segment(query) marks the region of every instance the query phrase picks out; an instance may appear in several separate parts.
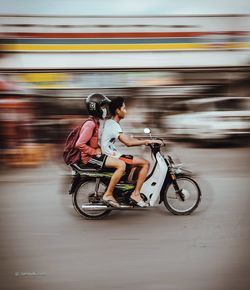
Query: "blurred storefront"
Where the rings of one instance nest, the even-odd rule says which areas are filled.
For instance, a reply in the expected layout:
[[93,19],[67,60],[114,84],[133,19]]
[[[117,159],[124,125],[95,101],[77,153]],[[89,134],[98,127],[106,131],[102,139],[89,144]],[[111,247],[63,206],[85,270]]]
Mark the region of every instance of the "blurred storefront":
[[[249,15],[183,15],[155,17],[114,17],[75,17],[31,16],[0,15],[0,33],[1,37],[0,50],[0,81],[1,137],[1,157],[5,165],[13,166],[36,165],[55,158],[61,159],[63,144],[69,130],[77,124],[81,124],[87,113],[83,100],[88,94],[99,92],[109,96],[124,96],[129,112],[123,126],[126,132],[133,135],[140,135],[145,127],[150,127],[153,133],[165,137],[170,137],[168,116],[174,115],[174,103],[196,99],[218,97],[249,97],[250,53],[249,26]],[[11,88],[8,84],[14,84],[15,88]]]
[[[84,105],[84,99],[89,93],[100,92],[110,97],[119,95],[125,97],[128,110],[128,115],[123,125],[125,131],[133,135],[141,135],[144,127],[150,127],[154,133],[163,137],[171,137],[167,117],[173,114],[174,103],[207,97],[231,96],[238,97],[249,97],[249,69],[245,68],[237,70],[199,70],[117,70],[61,71],[35,71],[19,72],[13,71],[1,73],[0,78],[7,80],[2,86],[0,101],[1,117],[1,156],[3,163],[9,166],[34,166],[55,158],[60,160],[64,141],[70,128],[82,123],[83,118],[87,118],[87,112]],[[9,90],[7,84],[8,80],[16,84],[16,90]]]
[[48,160],[49,154],[50,141],[46,144],[41,144],[40,140],[37,137],[34,124],[37,122],[36,107],[31,95],[24,94],[17,91],[14,92],[1,90],[0,107],[1,114],[0,115],[0,136],[1,148],[0,152],[1,160],[1,164],[8,167],[33,166],[39,165],[46,160]]

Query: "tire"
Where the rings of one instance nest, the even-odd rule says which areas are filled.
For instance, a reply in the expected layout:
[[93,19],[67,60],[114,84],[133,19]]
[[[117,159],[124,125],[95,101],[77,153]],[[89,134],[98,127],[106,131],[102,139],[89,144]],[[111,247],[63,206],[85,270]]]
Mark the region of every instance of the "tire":
[[[75,191],[72,195],[72,201],[74,208],[78,214],[79,214],[87,219],[101,219],[108,215],[111,211],[112,210],[98,210],[94,211],[84,210],[80,206],[84,203],[91,203],[90,198],[93,197],[95,189],[96,181],[95,179],[89,179],[87,180],[83,180],[79,182]],[[98,197],[100,197],[101,198],[106,189],[106,185],[104,183],[100,182],[98,193]]]
[[184,193],[184,200],[182,200],[180,196],[175,190],[172,183],[168,185],[164,193],[163,199],[165,207],[172,213],[175,215],[188,215],[192,213],[198,206],[201,200],[201,192],[199,187],[197,183],[191,178],[187,176],[177,176],[176,180],[180,190],[185,190]]

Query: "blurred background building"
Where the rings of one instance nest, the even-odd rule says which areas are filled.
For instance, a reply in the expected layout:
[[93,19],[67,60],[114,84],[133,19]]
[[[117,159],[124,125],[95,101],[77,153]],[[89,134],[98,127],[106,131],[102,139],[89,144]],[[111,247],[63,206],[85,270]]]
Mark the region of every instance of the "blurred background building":
[[128,134],[141,135],[144,127],[150,127],[154,135],[175,141],[185,141],[207,145],[214,143],[226,145],[234,141],[243,146],[249,141],[250,125],[250,100],[249,96],[250,66],[250,14],[150,16],[90,16],[0,15],[0,54],[1,160],[7,166],[34,166],[52,158],[60,158],[64,141],[70,128],[81,123],[87,116],[83,100],[89,93],[100,92],[109,96],[125,96],[129,114],[123,124],[124,129]]

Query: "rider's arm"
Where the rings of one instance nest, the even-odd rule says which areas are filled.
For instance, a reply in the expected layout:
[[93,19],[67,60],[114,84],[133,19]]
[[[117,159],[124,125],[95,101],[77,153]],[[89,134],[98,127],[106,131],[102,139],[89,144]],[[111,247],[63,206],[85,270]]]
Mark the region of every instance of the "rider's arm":
[[118,138],[119,138],[120,141],[125,145],[129,147],[134,146],[147,145],[149,144],[149,140],[140,140],[136,138],[128,136],[123,133],[120,133]]

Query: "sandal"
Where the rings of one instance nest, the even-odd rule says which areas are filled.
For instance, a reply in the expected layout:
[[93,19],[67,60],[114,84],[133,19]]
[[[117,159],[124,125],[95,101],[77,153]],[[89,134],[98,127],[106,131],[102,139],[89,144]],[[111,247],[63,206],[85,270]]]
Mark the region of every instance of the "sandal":
[[137,201],[130,197],[130,199],[132,202],[134,204],[139,207],[145,208],[149,206],[149,204],[145,202],[141,199],[140,201]]
[[102,200],[105,204],[113,207],[118,207],[116,208],[120,207],[120,204],[118,202],[111,199],[107,199],[106,201],[106,199],[102,199]]

